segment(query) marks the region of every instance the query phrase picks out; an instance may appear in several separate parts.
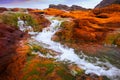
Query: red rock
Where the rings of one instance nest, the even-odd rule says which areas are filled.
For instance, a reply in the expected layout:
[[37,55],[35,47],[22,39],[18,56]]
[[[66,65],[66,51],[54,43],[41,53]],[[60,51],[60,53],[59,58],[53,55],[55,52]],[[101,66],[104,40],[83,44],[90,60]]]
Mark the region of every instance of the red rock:
[[11,11],[15,12],[20,11],[20,8],[15,8],[11,9]]
[[0,23],[0,80],[21,80],[20,77],[21,75],[22,77],[21,69],[24,67],[25,59],[25,51],[21,53],[24,53],[24,54],[22,54],[19,52],[15,50],[18,49],[20,47],[22,52],[22,50],[24,50],[26,49],[22,49],[19,42],[24,36],[23,35],[24,33],[10,26]]
[[59,4],[57,5],[51,4],[50,3],[49,8],[53,8],[63,10],[69,11],[80,10],[88,10],[80,6],[74,5],[73,5],[70,7],[69,7],[66,5]]
[[0,7],[0,13],[5,12],[3,11],[8,11],[8,9],[3,7]]
[[60,41],[58,36],[54,35],[51,40],[55,41],[57,41],[55,42]]
[[120,45],[120,39],[119,37],[116,41],[116,43],[119,47]]
[[34,11],[34,9],[28,8],[26,9],[29,11]]

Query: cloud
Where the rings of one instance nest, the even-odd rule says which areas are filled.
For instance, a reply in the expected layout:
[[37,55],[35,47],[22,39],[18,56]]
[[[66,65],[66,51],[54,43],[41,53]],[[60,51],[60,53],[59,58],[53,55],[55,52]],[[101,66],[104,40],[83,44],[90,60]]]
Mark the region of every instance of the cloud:
[[1,0],[0,2],[0,6],[3,7],[15,7],[30,8],[38,8],[43,9],[44,8],[48,8],[49,4],[63,4],[71,6],[72,5],[77,5],[82,6],[86,8],[93,8],[102,0]]

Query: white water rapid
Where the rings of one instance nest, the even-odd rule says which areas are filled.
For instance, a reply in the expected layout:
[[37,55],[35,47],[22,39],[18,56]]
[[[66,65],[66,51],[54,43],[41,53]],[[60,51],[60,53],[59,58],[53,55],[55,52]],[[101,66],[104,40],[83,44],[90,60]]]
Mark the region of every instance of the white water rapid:
[[22,18],[21,20],[19,16],[18,18],[18,23],[17,21],[18,26],[21,31],[29,31],[30,34],[31,32],[32,34],[33,30],[31,26],[26,26],[26,24],[27,22],[22,20]]
[[[95,64],[89,62],[84,59],[86,58],[80,58],[76,53],[75,55],[74,49],[66,47],[63,46],[65,45],[62,45],[59,43],[52,41],[51,38],[59,28],[58,29],[59,25],[60,27],[61,21],[57,20],[53,19],[55,20],[52,19],[52,17],[48,19],[51,21],[51,25],[49,27],[42,29],[44,30],[37,35],[38,36],[35,36],[31,37],[38,41],[46,44],[50,46],[46,47],[49,49],[55,50],[53,51],[59,52],[62,54],[55,57],[62,61],[64,60],[68,60],[75,63],[76,64],[81,68],[84,69],[86,74],[92,73],[96,74],[100,76],[106,76],[112,80],[119,80],[120,78],[120,69],[119,69],[115,67],[109,63],[105,63],[98,61],[96,62],[98,63],[93,63]],[[106,65],[101,67],[97,65],[101,64]],[[107,70],[106,67],[104,66],[107,66]],[[84,55],[82,52],[81,53]]]

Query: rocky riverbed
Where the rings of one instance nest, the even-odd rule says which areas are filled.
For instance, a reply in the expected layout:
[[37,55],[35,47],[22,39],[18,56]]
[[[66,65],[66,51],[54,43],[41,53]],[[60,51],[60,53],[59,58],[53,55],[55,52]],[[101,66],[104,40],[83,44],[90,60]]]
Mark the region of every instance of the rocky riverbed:
[[[120,5],[114,4],[115,5],[108,6],[103,8],[90,10],[80,11],[82,10],[76,11],[66,11],[50,8],[44,10],[32,9],[27,9],[13,8],[15,9],[0,8],[0,64],[0,80],[40,80],[38,79],[45,80],[108,80],[119,80],[120,78],[119,73],[120,75],[120,28],[119,24],[120,24],[119,18],[120,10]],[[19,29],[23,27],[25,29]]]

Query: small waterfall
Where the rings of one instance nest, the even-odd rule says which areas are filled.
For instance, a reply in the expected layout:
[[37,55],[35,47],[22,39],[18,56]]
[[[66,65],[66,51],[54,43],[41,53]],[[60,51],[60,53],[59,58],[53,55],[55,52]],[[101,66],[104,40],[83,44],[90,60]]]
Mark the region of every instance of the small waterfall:
[[[43,29],[43,31],[38,34],[39,35],[33,37],[34,39],[38,41],[46,44],[50,46],[46,47],[49,49],[55,50],[53,51],[59,52],[62,54],[55,57],[56,58],[57,58],[62,61],[64,60],[68,60],[75,63],[76,64],[81,68],[84,69],[86,74],[93,73],[94,73],[100,76],[106,76],[112,80],[119,80],[120,78],[120,69],[117,68],[110,64],[111,63],[105,62],[107,63],[103,62],[97,61],[97,63],[93,63],[95,64],[89,62],[84,59],[86,58],[81,58],[77,56],[79,55],[75,54],[74,49],[66,47],[63,46],[65,45],[62,45],[59,43],[52,41],[51,38],[55,33],[58,29],[59,31],[59,27],[62,21],[57,20],[53,20],[50,18],[48,19],[51,21],[51,25],[48,27]],[[108,69],[105,68],[107,67],[101,66],[101,67],[97,65],[102,64],[108,67]],[[82,52],[81,53],[85,56]]]
[[25,24],[23,20],[20,19],[20,17],[18,17],[18,26],[21,31],[24,31],[25,29],[24,24]]
[[33,28],[30,26],[26,26],[27,22],[22,20],[22,18],[21,20],[19,16],[18,18],[18,22],[17,23],[20,30],[25,32],[26,31],[30,32],[28,33],[33,32]]

